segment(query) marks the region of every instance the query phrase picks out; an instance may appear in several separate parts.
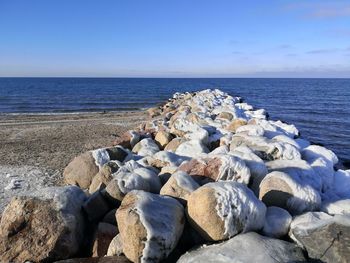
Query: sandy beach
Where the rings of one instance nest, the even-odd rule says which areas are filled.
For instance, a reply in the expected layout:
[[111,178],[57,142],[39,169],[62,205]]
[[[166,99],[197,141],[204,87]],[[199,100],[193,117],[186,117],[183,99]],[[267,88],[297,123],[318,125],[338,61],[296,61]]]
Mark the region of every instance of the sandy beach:
[[94,149],[105,146],[109,146],[115,137],[119,134],[136,126],[147,119],[146,112],[135,111],[133,112],[102,113],[63,114],[55,115],[0,115],[0,176],[1,180],[0,195],[0,212],[4,207],[12,196],[22,194],[27,194],[43,186],[62,185],[62,171],[72,158],[85,151]]

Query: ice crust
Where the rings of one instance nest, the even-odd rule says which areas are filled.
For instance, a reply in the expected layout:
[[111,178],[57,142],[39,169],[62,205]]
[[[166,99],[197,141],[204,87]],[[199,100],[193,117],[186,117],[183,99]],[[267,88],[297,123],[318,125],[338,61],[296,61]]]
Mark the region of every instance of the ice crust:
[[243,232],[258,230],[262,228],[264,224],[266,209],[265,205],[261,201],[257,199],[253,192],[246,186],[237,182],[229,182],[216,182],[205,185],[215,190],[215,195],[217,202],[216,211],[219,217],[224,221],[225,229],[225,234],[228,237],[232,237],[238,233],[237,224],[243,225]]

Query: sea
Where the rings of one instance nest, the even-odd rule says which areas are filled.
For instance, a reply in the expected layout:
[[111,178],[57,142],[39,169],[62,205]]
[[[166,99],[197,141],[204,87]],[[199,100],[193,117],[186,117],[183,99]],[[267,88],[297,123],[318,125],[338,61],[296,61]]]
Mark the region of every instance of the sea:
[[342,161],[348,165],[350,164],[350,79],[321,79],[236,78],[100,78],[0,78],[0,114],[60,114],[65,113],[78,114],[84,112],[103,112],[141,110],[157,105],[172,96],[174,92],[195,91],[210,88],[218,88],[234,96],[240,96],[247,102],[257,108],[265,108],[269,114],[271,120],[279,120],[296,125],[300,132],[302,137],[333,150]]

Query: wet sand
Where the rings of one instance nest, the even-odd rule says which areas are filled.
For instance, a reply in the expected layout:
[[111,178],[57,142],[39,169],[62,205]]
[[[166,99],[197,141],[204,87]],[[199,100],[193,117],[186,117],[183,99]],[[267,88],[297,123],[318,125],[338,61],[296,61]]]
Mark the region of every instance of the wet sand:
[[[77,155],[85,151],[111,145],[112,141],[120,134],[127,130],[135,128],[148,118],[145,112],[137,111],[133,112],[103,113],[94,113],[51,115],[0,115],[0,211],[13,195],[27,194],[39,187],[63,184],[62,173],[66,165]],[[8,189],[11,182],[14,184],[12,189]],[[18,187],[15,186],[18,181]]]

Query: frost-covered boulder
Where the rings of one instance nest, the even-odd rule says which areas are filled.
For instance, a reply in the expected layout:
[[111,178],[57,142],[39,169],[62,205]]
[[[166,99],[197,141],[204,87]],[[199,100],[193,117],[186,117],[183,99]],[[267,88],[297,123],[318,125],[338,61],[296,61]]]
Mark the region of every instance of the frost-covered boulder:
[[213,183],[209,183],[199,188],[188,197],[187,208],[188,219],[190,223],[206,240],[215,241],[224,240],[243,232],[258,230],[262,228],[264,224],[266,208],[264,204],[256,198],[253,192],[246,185],[236,182],[217,182]]
[[234,152],[230,152],[231,155],[241,158],[245,163],[248,168],[249,168],[251,176],[251,187],[254,191],[256,193],[260,192],[259,191],[259,187],[260,183],[264,177],[265,177],[268,172],[268,170],[263,160],[258,156],[249,148],[244,146],[242,146],[235,148]]
[[177,201],[170,197],[153,194],[142,191],[133,191],[126,195],[120,207],[117,211],[117,218],[118,226],[123,243],[123,252],[130,261],[135,262],[159,262],[168,256],[175,247],[182,233],[185,223],[183,206]]
[[290,229],[290,237],[302,247],[306,250],[310,258],[320,260],[323,262],[348,262],[350,255],[350,216],[339,215],[331,216],[321,212],[310,212],[293,218]]
[[211,155],[213,156],[197,159],[193,159],[188,162],[183,163],[178,169],[187,173],[192,176],[199,176],[209,178],[215,181],[223,180],[232,181],[236,181],[241,183],[248,184],[250,179],[250,171],[243,160],[238,157],[233,156],[225,154],[227,155]]
[[147,138],[143,139],[139,142],[133,147],[132,152],[136,153],[141,156],[151,156],[158,152],[160,150],[158,146],[155,142],[155,141],[150,138]]
[[78,252],[84,240],[84,230],[85,222],[81,207],[86,197],[83,191],[75,186],[69,186],[65,187],[57,187],[45,188],[31,196],[14,197],[3,212],[0,224],[0,262],[20,262],[31,261],[35,262],[48,261],[52,261],[69,258],[75,256]]
[[302,160],[276,160],[265,163],[269,171],[278,171],[283,172],[291,176],[294,180],[303,185],[307,185],[313,188],[320,193],[322,189],[322,179],[306,161]]
[[162,186],[160,179],[156,173],[151,169],[145,167],[132,160],[131,160],[119,169],[117,173],[113,174],[113,179],[109,183],[105,189],[104,193],[109,199],[121,201],[127,193],[133,190],[143,190],[149,192],[155,193],[159,193]]
[[208,142],[208,137],[209,135],[207,131],[199,125],[190,121],[181,118],[177,118],[172,125],[170,132],[178,136],[183,137],[188,140],[192,140],[195,139],[200,140],[205,146]]
[[253,150],[258,156],[264,160],[274,160],[278,159],[289,160],[297,160],[301,159],[301,155],[298,149],[294,146],[288,143],[274,141],[262,136],[251,135],[244,133],[234,134],[230,146],[230,150],[233,151],[240,146],[246,146]]
[[289,212],[279,207],[278,207],[270,206],[272,207],[267,207],[267,208],[264,227],[263,226],[262,233],[266,236],[277,238],[280,238],[288,234],[290,224],[292,220],[292,216],[289,213]]
[[236,236],[222,243],[201,247],[183,255],[177,262],[180,263],[195,263],[199,262],[214,263],[218,262],[222,263],[243,262],[241,263],[260,262],[268,263],[287,262],[305,262],[306,260],[301,249],[292,243],[272,238],[262,236],[251,231],[250,233],[242,234]]
[[320,207],[321,203],[321,198],[318,192],[312,187],[310,185],[301,183],[294,179],[294,177],[282,172],[271,172],[264,178],[260,184],[259,189],[259,199],[263,201],[267,206],[275,206],[283,208],[290,212],[292,214],[299,214],[308,211],[312,211],[316,210]]
[[204,155],[207,153],[209,153],[209,150],[200,140],[194,139],[193,140],[185,141],[178,145],[175,151],[176,154],[183,156],[191,157],[192,158],[196,158]]
[[159,151],[151,157],[149,163],[150,165],[159,169],[160,169],[167,166],[177,167],[178,166],[185,161],[189,160],[190,158],[188,157],[179,155],[172,152],[166,151]]
[[190,176],[186,173],[181,171],[178,171],[171,175],[169,179],[160,190],[160,194],[170,196],[178,199],[182,202],[186,202],[189,195],[198,188],[199,188],[199,186],[195,180]]
[[234,119],[228,126],[227,124],[226,130],[232,132],[236,132],[236,131],[238,128],[247,124],[247,121],[243,119]]

